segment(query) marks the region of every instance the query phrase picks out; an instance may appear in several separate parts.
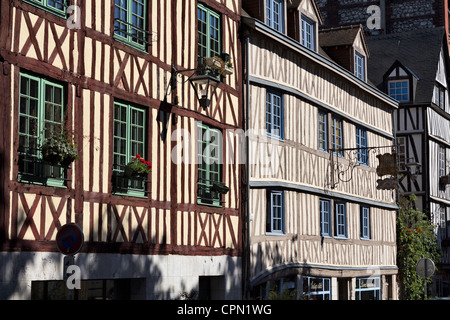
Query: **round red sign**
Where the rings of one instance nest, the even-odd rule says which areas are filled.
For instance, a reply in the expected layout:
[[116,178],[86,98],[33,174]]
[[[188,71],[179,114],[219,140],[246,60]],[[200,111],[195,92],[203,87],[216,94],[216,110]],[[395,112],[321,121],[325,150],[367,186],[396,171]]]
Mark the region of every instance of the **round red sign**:
[[56,237],[56,244],[58,249],[62,254],[67,255],[73,255],[80,251],[81,247],[83,246],[84,240],[84,235],[81,229],[77,224],[70,223],[61,227],[58,231]]

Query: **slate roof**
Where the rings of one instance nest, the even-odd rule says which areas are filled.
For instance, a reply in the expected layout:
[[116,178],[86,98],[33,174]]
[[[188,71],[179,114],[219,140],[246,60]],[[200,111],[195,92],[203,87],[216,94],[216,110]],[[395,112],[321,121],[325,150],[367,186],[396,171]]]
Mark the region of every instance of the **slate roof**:
[[348,26],[343,26],[334,28],[324,29],[319,29],[319,45],[322,47],[328,47],[337,46],[352,45],[354,42],[357,35],[359,31],[363,32],[362,25],[350,25]]
[[431,29],[417,30],[410,32],[366,37],[366,41],[370,50],[371,56],[368,60],[368,78],[379,90],[384,91],[383,81],[383,77],[388,70],[397,60],[403,65],[408,68],[419,78],[415,94],[415,104],[431,103],[434,85],[440,56],[440,52],[444,42],[445,35],[445,31],[444,27]]

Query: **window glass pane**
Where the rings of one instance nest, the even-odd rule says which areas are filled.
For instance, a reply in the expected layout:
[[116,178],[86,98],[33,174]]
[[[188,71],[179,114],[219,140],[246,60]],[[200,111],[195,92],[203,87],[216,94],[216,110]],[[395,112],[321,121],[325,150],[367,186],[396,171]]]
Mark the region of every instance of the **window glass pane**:
[[302,15],[301,18],[301,44],[306,47],[312,50],[315,50],[315,25],[314,21],[310,20],[306,16]]
[[365,60],[364,56],[363,56],[357,52],[355,54],[355,75],[362,80],[365,80]]
[[123,193],[131,195],[143,195],[146,188],[146,178],[145,174],[141,174],[141,176],[133,175],[129,172],[125,170],[127,165],[132,159],[138,155],[148,161],[146,157],[145,138],[145,110],[131,105],[115,102],[114,109],[113,166],[113,186],[116,193]]
[[283,210],[284,205],[283,200],[283,191],[268,191],[270,194],[269,198],[268,209],[270,214],[267,219],[270,220],[271,227],[266,231],[271,232],[280,233],[284,233],[283,226],[283,219],[284,221]]
[[336,202],[335,204],[335,208],[336,228],[336,236],[341,237],[346,237],[346,219],[345,204],[343,203]]
[[198,28],[198,53],[199,57],[207,57],[220,56],[222,52],[220,39],[221,37],[221,24],[220,15],[212,10],[208,8],[203,5],[199,4],[197,10],[198,16],[198,20],[197,24]]
[[319,111],[319,149],[323,151],[327,151],[327,138],[328,140],[327,134],[328,136],[327,129],[327,115],[324,111]]
[[24,74],[20,74],[20,90],[19,99],[20,103],[19,112],[19,179],[24,182],[51,184],[56,181],[55,185],[62,185],[64,182],[63,178],[64,170],[61,166],[52,165],[44,161],[42,157],[41,147],[46,138],[50,137],[50,132],[53,131],[61,132],[63,127],[63,117],[64,109],[62,99],[64,92],[61,86],[49,81]]
[[407,80],[394,80],[389,82],[389,90],[388,94],[393,98],[399,101],[409,101],[409,81]]
[[331,292],[330,282],[330,278],[319,278],[304,276],[303,279],[303,295],[309,300],[329,300]]
[[115,34],[121,37],[119,39],[134,45],[138,45],[138,48],[142,48],[145,43],[146,33],[144,32],[146,27],[145,22],[145,2],[141,0],[115,0],[114,20]]
[[198,157],[199,161],[198,170],[198,203],[205,204],[220,205],[221,195],[218,191],[213,188],[213,186],[221,182],[222,147],[221,134],[219,130],[211,128],[205,124],[198,122]]
[[341,156],[343,155],[343,151],[341,150],[343,147],[343,142],[342,144],[343,139],[342,134],[342,120],[339,119],[333,116],[332,121],[332,147],[335,153],[336,153]]
[[267,0],[266,3],[266,21],[267,25],[276,30],[280,32],[283,32],[283,17],[284,11],[283,2],[280,0]]
[[367,139],[367,130],[363,128],[357,127],[356,128],[356,147],[358,148],[357,153],[357,158],[359,163],[368,165],[368,160]]
[[330,200],[320,199],[319,204],[321,224],[321,236],[329,236],[331,235],[330,224]]
[[283,136],[283,126],[282,121],[283,123],[282,104],[282,99],[280,94],[268,91],[266,97],[266,130],[269,135],[273,137],[280,138],[280,140]]

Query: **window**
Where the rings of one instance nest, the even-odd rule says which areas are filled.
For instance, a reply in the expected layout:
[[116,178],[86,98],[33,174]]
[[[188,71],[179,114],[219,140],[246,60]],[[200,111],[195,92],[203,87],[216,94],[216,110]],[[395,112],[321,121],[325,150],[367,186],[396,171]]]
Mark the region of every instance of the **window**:
[[356,141],[357,153],[357,157],[358,163],[362,164],[367,165],[369,164],[367,144],[367,130],[363,128],[359,127],[356,127]]
[[438,165],[439,173],[439,177],[445,176],[446,174],[446,148],[441,146],[439,146],[439,161]]
[[315,50],[315,23],[311,20],[306,17],[306,16],[302,15],[301,18],[301,44],[306,47],[312,50]]
[[146,157],[146,113],[144,109],[126,103],[114,102],[113,157],[113,189],[114,193],[132,196],[145,196],[147,192],[146,187],[147,179],[142,177],[125,176],[125,167],[132,159],[138,155],[144,158]]
[[433,101],[434,103],[442,109],[445,110],[445,100],[446,90],[443,86],[439,84],[435,84],[434,90]]
[[303,295],[309,300],[331,300],[331,295],[330,278],[318,278],[305,276],[303,279]]
[[198,3],[198,31],[199,35],[198,48],[198,57],[208,57],[221,56],[221,22],[220,15],[206,7]]
[[222,135],[220,130],[212,128],[203,123],[199,122],[197,126],[198,132],[198,181],[197,202],[201,204],[217,206],[221,206],[221,195],[214,187],[221,183],[222,170],[221,166],[222,162]]
[[397,137],[397,145],[398,163],[401,171],[402,170],[406,170],[406,138],[404,137]]
[[284,234],[284,191],[278,191],[268,190],[267,208],[266,232],[274,234]]
[[149,34],[146,30],[146,5],[147,1],[141,0],[115,0],[114,25],[114,34],[116,39],[141,50],[145,49],[147,35]]
[[340,156],[343,156],[343,125],[342,120],[334,116],[332,118],[331,134],[332,140],[332,148],[334,153]]
[[[98,279],[80,280],[80,289],[72,290],[72,300],[122,300],[145,299],[146,295],[145,283],[147,279],[143,278],[122,278],[120,279]],[[45,280],[41,281],[31,281],[31,300],[66,300],[69,296],[69,290],[65,281],[61,280]]]
[[64,169],[60,166],[49,165],[43,161],[40,147],[44,139],[50,136],[54,132],[58,133],[65,129],[63,125],[65,113],[64,103],[65,91],[63,86],[52,81],[27,74],[20,74],[19,113],[19,180],[25,182],[40,183],[53,186],[63,186],[65,181],[66,174]]
[[327,140],[328,142],[328,127],[327,129],[328,124],[327,117],[327,113],[320,110],[319,111],[318,117],[319,121],[319,150],[323,151],[327,151],[328,145]]
[[266,5],[267,5],[266,10],[267,8],[267,25],[276,30],[280,32],[284,32],[284,10],[283,1],[281,0],[267,0]]
[[355,52],[355,76],[364,81],[365,81],[365,57],[359,53],[357,52]]
[[283,139],[283,102],[282,95],[277,92],[268,90],[266,96],[266,129],[268,136],[280,139]]
[[402,102],[409,101],[409,81],[407,80],[390,80],[388,83],[388,93],[392,98],[398,100],[396,101]]
[[361,233],[361,238],[364,239],[370,239],[370,208],[366,206],[360,206],[360,213]]
[[369,277],[371,278],[357,278],[356,281],[356,286],[355,290],[356,300],[380,300],[380,278],[378,277],[373,277],[375,278]]
[[446,210],[446,206],[440,204],[438,214],[439,214],[437,227],[438,227],[437,231],[438,237],[441,241],[446,239],[446,229],[447,225]]
[[24,0],[24,1],[51,12],[62,17],[66,17],[67,0]]
[[331,201],[326,199],[320,199],[319,202],[320,218],[321,236],[324,237],[331,237]]
[[336,201],[335,204],[335,236],[337,237],[341,237],[346,238],[347,236],[346,205],[345,203]]

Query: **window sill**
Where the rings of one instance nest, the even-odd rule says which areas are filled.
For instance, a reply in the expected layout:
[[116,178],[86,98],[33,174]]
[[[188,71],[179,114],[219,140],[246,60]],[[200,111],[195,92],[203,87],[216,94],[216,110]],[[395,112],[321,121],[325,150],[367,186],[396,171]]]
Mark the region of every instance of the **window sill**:
[[35,7],[44,11],[52,14],[58,17],[65,19],[67,19],[67,13],[65,9],[63,13],[62,11],[55,9],[53,9],[44,5],[38,3],[31,0],[24,0],[24,2]]
[[272,134],[266,132],[267,139],[268,138],[273,139],[283,142],[285,141],[284,137],[272,135]]
[[122,37],[115,34],[114,35],[113,37],[115,41],[126,46],[126,47],[131,48],[137,50],[141,53],[148,54],[147,47],[148,46],[144,45],[135,44]]
[[67,187],[66,183],[72,180],[69,179],[45,177],[30,175],[19,174],[18,181],[19,183],[26,184],[30,184],[44,186],[48,187],[67,188]]
[[334,239],[341,240],[348,240],[348,237],[346,236],[335,236]]
[[132,192],[124,193],[118,192],[114,192],[111,194],[115,196],[128,197],[139,198],[144,199],[148,199],[147,192],[143,191],[141,192]]
[[283,237],[287,235],[285,233],[277,232],[266,232],[265,234],[266,236],[270,236]]
[[223,207],[218,201],[214,200],[210,200],[214,202],[212,203],[205,202],[203,201],[197,200],[197,204],[200,205],[212,207],[221,208]]
[[369,164],[368,163],[360,162],[358,160],[357,164],[358,162],[358,165],[366,167],[369,167]]

